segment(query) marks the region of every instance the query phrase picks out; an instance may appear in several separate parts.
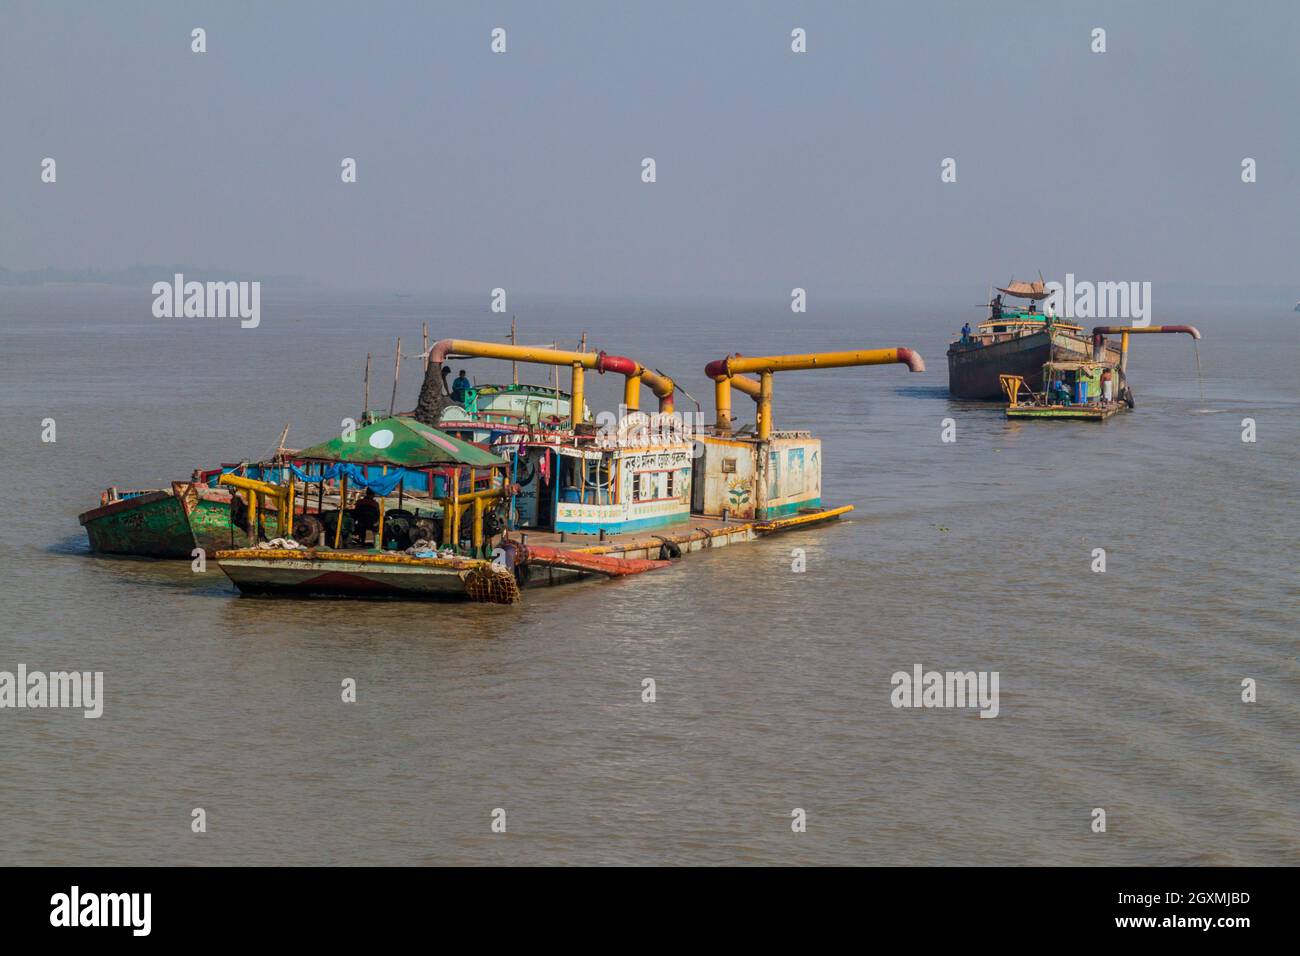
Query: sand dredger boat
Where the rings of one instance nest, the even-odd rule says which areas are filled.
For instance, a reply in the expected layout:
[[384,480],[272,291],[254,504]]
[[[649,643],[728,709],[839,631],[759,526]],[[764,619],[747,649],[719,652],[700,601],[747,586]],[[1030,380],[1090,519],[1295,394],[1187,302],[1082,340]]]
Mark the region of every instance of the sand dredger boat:
[[[955,398],[970,400],[994,400],[1003,396],[999,377],[1005,373],[1019,376],[1030,390],[1042,390],[1042,369],[1047,362],[1087,360],[1090,356],[1090,342],[1082,327],[1039,311],[1037,304],[1051,295],[1043,280],[1031,282],[1009,282],[988,304],[989,318],[971,331],[967,325],[959,338],[951,343],[947,352],[950,394]],[[1027,308],[1004,303],[1003,296],[1028,300]]]
[[[1191,325],[1170,325],[1166,326],[1098,326],[1093,329],[1092,354],[1088,359],[1050,360],[1045,362],[1039,377],[1045,386],[1039,390],[1031,389],[1020,375],[1002,374],[999,381],[1009,403],[1006,410],[1007,418],[1065,420],[1103,421],[1124,410],[1133,408],[1135,403],[1128,379],[1129,338],[1134,334],[1188,334],[1194,341],[1202,339],[1200,332]],[[1117,352],[1113,351],[1105,337],[1117,334],[1121,337]]]
[[[570,420],[564,429],[518,428],[496,436],[482,482],[463,492],[460,480],[451,480],[441,501],[440,542],[420,541],[401,551],[379,547],[301,547],[294,541],[218,551],[216,562],[242,592],[256,594],[335,594],[411,597],[454,597],[502,603],[518,600],[520,589],[599,577],[621,577],[659,569],[687,554],[832,520],[852,510],[852,506],[826,507],[821,498],[821,441],[805,431],[776,430],[772,415],[774,374],[794,370],[900,363],[917,373],[925,369],[919,354],[905,348],[762,357],[731,356],[708,364],[706,374],[715,382],[716,420],[712,428],[693,429],[674,410],[675,381],[631,359],[602,352],[572,352],[449,339],[434,345],[415,416],[418,421],[437,421],[448,400],[441,367],[453,355],[556,365],[571,368]],[[624,412],[601,425],[587,421],[584,381],[586,371],[624,375]],[[737,429],[731,413],[733,388],[756,401],[756,424]],[[385,461],[386,436],[373,432],[357,435],[369,463]],[[286,514],[293,514],[293,491],[262,489]],[[649,387],[658,400],[658,412],[640,411],[641,387]]]

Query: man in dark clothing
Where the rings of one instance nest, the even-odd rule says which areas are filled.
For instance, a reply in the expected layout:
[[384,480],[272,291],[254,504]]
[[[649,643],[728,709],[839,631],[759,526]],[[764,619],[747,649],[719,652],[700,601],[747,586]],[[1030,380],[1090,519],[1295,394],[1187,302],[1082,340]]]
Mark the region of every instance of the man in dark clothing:
[[379,504],[372,489],[367,488],[363,496],[355,504],[353,509],[354,529],[359,542],[364,543],[366,531],[377,530],[379,514]]

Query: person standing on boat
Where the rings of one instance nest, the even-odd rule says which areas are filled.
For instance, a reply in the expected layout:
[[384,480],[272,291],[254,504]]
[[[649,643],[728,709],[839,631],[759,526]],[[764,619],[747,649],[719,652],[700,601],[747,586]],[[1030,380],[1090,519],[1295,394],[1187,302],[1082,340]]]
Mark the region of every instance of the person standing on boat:
[[472,383],[467,376],[466,370],[461,369],[452,384],[452,399],[463,406],[468,392],[473,388]]
[[1101,396],[1103,403],[1108,404],[1112,402],[1113,398],[1113,376],[1111,368],[1107,367],[1101,373],[1100,380]]
[[961,339],[962,343],[970,343],[972,329],[968,321],[963,326],[961,330]]

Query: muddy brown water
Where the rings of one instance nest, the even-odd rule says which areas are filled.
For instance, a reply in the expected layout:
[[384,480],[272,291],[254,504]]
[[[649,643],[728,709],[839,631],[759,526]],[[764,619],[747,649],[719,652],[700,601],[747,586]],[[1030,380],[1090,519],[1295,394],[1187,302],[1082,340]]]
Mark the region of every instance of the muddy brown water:
[[[1138,409],[1104,424],[1007,423],[999,407],[948,400],[944,347],[966,316],[960,308],[824,307],[806,317],[750,304],[516,301],[523,342],[588,341],[665,370],[703,401],[712,396],[701,367],[722,354],[909,345],[926,357],[928,374],[873,367],[776,376],[776,425],[810,428],[824,439],[826,501],[856,505],[851,521],[700,556],[639,579],[530,593],[516,608],[237,597],[217,568],[90,556],[76,518],[108,485],[157,487],[200,466],[268,453],[288,421],[291,446],[325,438],[360,407],[365,353],[390,368],[393,340],[418,341],[422,320],[438,335],[502,339],[510,319],[487,314],[482,303],[424,296],[342,296],[266,291],[258,330],[219,320],[152,320],[144,291],[51,287],[0,290],[5,504],[0,531],[0,668],[103,670],[104,717],[54,710],[0,710],[0,863],[575,863],[1300,864],[1300,664],[1297,643],[1297,322],[1290,313],[1179,311],[1202,330],[1203,398],[1198,394],[1195,351],[1183,337],[1137,341],[1131,363]],[[1000,672],[1000,716],[891,707],[891,674],[914,667]],[[593,406],[617,402],[620,381],[588,375]],[[405,364],[398,405],[414,405],[419,366]],[[464,362],[480,381],[507,378],[509,366]],[[1107,809],[1107,833],[1089,831],[1094,807]],[[57,443],[40,442],[42,419],[56,419]],[[493,809],[506,809],[507,834],[490,832]],[[1257,681],[1258,703],[1241,702],[1242,679]],[[807,810],[807,833],[791,832],[792,809]],[[207,833],[190,832],[193,808],[206,810]],[[1258,441],[1242,443],[1242,418],[1256,419]],[[1091,573],[1094,548],[1107,549],[1107,572]],[[344,678],[359,686],[355,705],[339,700]],[[792,573],[792,548],[806,550],[807,572]],[[643,679],[656,681],[657,701],[642,703]],[[956,442],[940,441],[945,418],[956,422]]]

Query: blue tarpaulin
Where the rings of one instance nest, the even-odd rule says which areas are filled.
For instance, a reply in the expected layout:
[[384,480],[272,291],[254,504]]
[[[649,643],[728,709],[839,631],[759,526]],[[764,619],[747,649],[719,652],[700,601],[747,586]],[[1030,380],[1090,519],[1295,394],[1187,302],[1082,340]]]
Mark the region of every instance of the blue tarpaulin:
[[360,466],[350,463],[334,463],[317,473],[308,473],[292,463],[287,466],[296,480],[306,483],[315,483],[324,480],[333,480],[346,477],[351,488],[369,488],[379,495],[385,496],[391,493],[404,478],[414,478],[423,480],[425,476],[419,473],[409,472],[405,469],[397,468],[385,474],[367,476],[366,471]]

